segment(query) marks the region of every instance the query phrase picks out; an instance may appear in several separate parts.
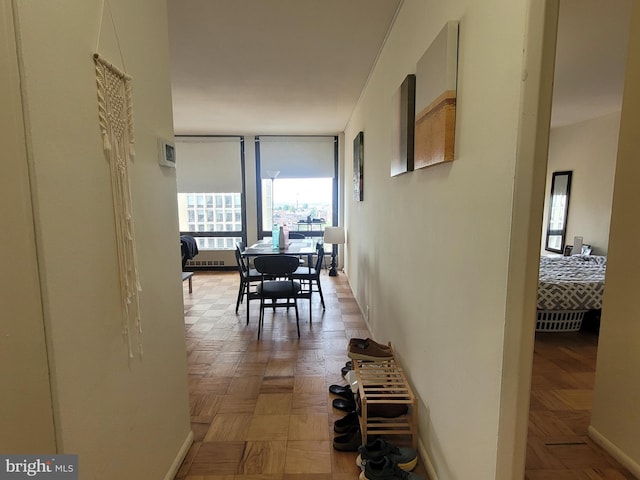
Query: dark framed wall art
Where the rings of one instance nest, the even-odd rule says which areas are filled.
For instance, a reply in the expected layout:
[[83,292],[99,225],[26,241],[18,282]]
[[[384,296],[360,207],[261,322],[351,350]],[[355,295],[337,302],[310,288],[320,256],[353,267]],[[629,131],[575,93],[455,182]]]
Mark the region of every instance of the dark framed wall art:
[[364,151],[364,134],[361,130],[355,137],[353,143],[353,198],[357,201],[363,201],[363,173]]
[[414,74],[409,74],[404,80],[393,96],[393,102],[394,112],[392,132],[392,148],[394,149],[392,154],[390,172],[391,176],[396,176],[414,170],[414,139],[415,117],[415,99],[416,77]]

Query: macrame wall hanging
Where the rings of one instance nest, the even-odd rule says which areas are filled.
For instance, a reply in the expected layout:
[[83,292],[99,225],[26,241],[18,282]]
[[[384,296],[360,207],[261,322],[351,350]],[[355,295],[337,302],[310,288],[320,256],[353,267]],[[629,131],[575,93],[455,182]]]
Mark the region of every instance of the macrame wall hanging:
[[[98,106],[99,120],[105,155],[110,165],[111,184],[119,269],[123,334],[127,343],[129,358],[134,358],[134,343],[137,343],[137,353],[142,357],[142,329],[139,300],[140,285],[138,275],[129,173],[129,161],[134,155],[134,141],[131,78],[96,53],[94,57],[98,94]],[[120,46],[108,0],[106,0],[118,45]],[[121,58],[124,67],[124,60],[120,49]],[[98,44],[101,37],[98,33]],[[102,11],[100,24],[102,24]]]

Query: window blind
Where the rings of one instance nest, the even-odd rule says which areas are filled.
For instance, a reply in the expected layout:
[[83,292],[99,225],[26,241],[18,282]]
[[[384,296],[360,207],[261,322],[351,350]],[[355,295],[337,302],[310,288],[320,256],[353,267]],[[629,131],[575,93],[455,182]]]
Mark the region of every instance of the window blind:
[[185,193],[194,193],[215,192],[226,193],[242,191],[241,167],[241,139],[237,137],[177,137],[175,141],[176,151],[176,175],[178,192]]
[[335,174],[334,167],[334,147],[335,137],[331,136],[304,137],[298,136],[287,137],[283,136],[269,137],[259,137],[259,146],[261,178],[266,179],[270,178],[269,172],[279,171],[278,178],[333,178]]

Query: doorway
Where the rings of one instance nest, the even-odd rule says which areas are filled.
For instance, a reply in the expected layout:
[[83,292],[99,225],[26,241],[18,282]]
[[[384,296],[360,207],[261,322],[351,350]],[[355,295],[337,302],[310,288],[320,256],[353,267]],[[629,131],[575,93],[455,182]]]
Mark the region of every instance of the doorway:
[[[555,171],[573,171],[573,179],[565,240],[558,250],[562,252],[577,237],[582,237],[595,254],[606,258],[608,245],[622,96],[632,1],[624,0],[603,3],[597,0],[559,0],[555,70],[547,171],[541,255],[552,255],[545,246],[551,180]],[[593,469],[607,469],[625,479],[631,474],[593,442],[589,436],[598,340],[597,330],[567,333],[537,333],[534,350],[526,460],[526,479],[568,477]]]

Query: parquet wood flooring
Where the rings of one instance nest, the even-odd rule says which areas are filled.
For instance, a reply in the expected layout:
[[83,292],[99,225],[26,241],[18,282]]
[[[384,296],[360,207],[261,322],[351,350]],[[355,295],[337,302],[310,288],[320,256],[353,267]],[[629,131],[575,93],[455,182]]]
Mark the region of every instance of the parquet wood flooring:
[[[360,472],[355,462],[356,452],[338,452],[332,447],[334,421],[346,414],[333,408],[328,387],[332,384],[345,385],[341,370],[347,360],[346,351],[349,338],[371,336],[343,274],[330,278],[324,271],[321,279],[326,307],[323,312],[318,298],[312,299],[312,324],[309,323],[309,300],[299,301],[301,335],[298,340],[294,312],[281,309],[266,312],[261,339],[257,340],[258,301],[251,302],[250,323],[246,324],[246,301],[235,314],[235,305],[239,279],[237,272],[196,273],[193,277],[193,293],[184,285],[185,333],[187,345],[191,419],[194,442],[176,476],[176,480],[356,480]],[[420,461],[414,472],[428,479]]]
[[[309,324],[309,301],[300,301],[301,338],[297,338],[294,314],[282,309],[267,313],[261,340],[257,340],[258,303],[252,301],[250,323],[246,325],[246,304],[241,305],[238,315],[234,312],[239,276],[234,272],[195,273],[191,295],[185,283],[185,335],[187,343],[191,417],[194,442],[176,476],[176,480],[355,480],[361,470],[355,465],[356,453],[335,451],[332,447],[333,422],[345,414],[332,408],[328,385],[346,383],[339,372],[346,361],[346,347],[349,338],[370,336],[344,275],[333,277],[321,275],[326,307],[323,313],[318,298],[313,301],[313,323]],[[587,437],[589,423],[597,346],[597,335],[580,333],[562,334],[538,334],[535,345],[526,469],[526,480],[630,480],[635,478]],[[420,461],[415,473],[428,478]]]
[[591,332],[547,333],[538,332],[535,340],[525,478],[529,480],[627,480],[636,478],[589,438],[587,432],[590,421],[597,349],[597,334]]

